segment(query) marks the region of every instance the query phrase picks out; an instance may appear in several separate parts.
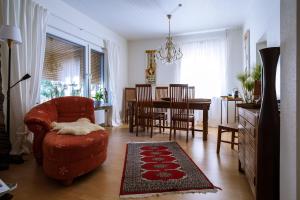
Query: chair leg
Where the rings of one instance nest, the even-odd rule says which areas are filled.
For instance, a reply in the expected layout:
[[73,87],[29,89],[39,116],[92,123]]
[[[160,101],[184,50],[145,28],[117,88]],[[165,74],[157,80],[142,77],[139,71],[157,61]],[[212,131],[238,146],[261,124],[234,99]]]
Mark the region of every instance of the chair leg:
[[176,125],[176,121],[173,122],[174,135],[173,136],[175,140],[176,138],[176,127],[177,129]]
[[186,143],[188,143],[188,131],[187,129],[186,136]]
[[172,131],[173,127],[172,124],[173,124],[171,120],[170,124],[170,128],[169,141],[171,141]]
[[125,113],[125,123],[128,124],[128,110],[126,108]]
[[160,116],[159,121],[159,132],[162,133],[161,122],[162,118]]
[[[150,138],[152,138],[153,134],[153,120],[152,118],[150,124],[151,122],[150,132],[151,130],[150,134]],[[149,118],[149,120],[150,120],[150,119]]]
[[220,126],[218,128],[218,134],[217,138],[218,136],[217,143],[217,153],[218,155],[220,151],[221,139],[222,130]]
[[235,135],[235,131],[232,131],[231,142],[231,149],[234,149]]
[[195,133],[194,135],[195,129],[195,121],[193,119],[192,124],[192,135],[193,139],[194,137]]
[[188,138],[189,128],[189,122],[187,122],[187,126],[186,135],[186,144],[188,142]]
[[139,118],[137,116],[135,119],[135,124],[136,122],[135,126],[136,124],[136,138],[138,135],[139,122]]
[[165,122],[166,118],[165,120],[165,114],[163,117],[163,134],[165,131]]
[[146,128],[145,129],[147,133],[149,130],[149,119],[147,119],[149,118],[145,119],[145,123],[146,121],[145,126]]

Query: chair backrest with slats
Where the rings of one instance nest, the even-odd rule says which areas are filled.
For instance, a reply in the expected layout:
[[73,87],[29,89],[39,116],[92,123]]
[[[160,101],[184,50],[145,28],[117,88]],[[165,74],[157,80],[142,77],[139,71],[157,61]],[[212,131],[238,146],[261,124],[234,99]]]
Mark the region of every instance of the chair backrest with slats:
[[[168,98],[169,96],[169,91],[168,87],[162,86],[158,86],[160,87],[156,87],[155,90],[155,100],[161,100],[163,98]],[[167,112],[167,108],[157,108],[156,107],[155,112]]]
[[136,84],[136,100],[137,110],[136,110],[139,114],[140,115],[153,113],[152,94],[152,88],[151,84]]
[[128,102],[129,100],[133,100],[136,99],[136,89],[134,88],[127,88],[129,87],[125,88],[125,93],[124,91],[125,95],[124,93],[125,99],[124,97],[125,103],[125,109],[129,108],[128,107]]
[[195,86],[189,86],[188,88],[189,92],[188,90],[189,99],[194,99],[195,97]]
[[[195,86],[190,86],[189,85],[188,90],[189,99],[195,99]],[[194,114],[194,110],[191,110],[190,108],[189,112],[191,115]]]
[[180,115],[184,117],[186,119],[189,112],[188,91],[188,85],[186,84],[170,84],[170,103],[171,113],[171,117],[173,117],[176,115]]
[[155,90],[155,99],[157,100],[161,100],[161,98],[165,98],[169,97],[168,87],[164,87],[160,86],[161,87],[156,87]]

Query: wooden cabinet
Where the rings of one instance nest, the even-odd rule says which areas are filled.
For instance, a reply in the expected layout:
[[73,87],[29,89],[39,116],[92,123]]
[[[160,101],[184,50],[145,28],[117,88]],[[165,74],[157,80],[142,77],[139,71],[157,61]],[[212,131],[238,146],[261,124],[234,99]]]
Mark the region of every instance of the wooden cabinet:
[[256,163],[257,145],[258,125],[258,118],[259,110],[255,109],[251,109],[239,108],[239,156],[240,170],[244,172],[246,176],[253,194],[255,197],[256,185],[256,169],[257,165]]

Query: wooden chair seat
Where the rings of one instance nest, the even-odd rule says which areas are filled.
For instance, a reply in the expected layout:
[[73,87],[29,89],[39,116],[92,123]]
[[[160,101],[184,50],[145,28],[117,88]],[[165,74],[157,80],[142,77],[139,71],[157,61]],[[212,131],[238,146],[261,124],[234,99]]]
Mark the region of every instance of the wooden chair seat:
[[151,113],[153,114],[149,113],[142,113],[138,115],[140,118],[148,118],[159,119],[164,117],[164,113]]
[[[237,147],[239,143],[234,141],[236,140],[234,139],[238,138],[238,125],[234,123],[235,124],[222,124],[218,126],[218,130],[217,147],[217,154],[219,154],[220,150],[221,142],[231,144],[231,149],[234,149],[234,145],[237,145]],[[231,132],[231,141],[223,140],[222,139],[222,133],[224,133],[225,132]]]
[[194,115],[189,114],[188,116],[185,114],[177,114],[173,116],[172,116],[171,120],[180,121],[187,121],[187,120],[191,122],[194,120]]

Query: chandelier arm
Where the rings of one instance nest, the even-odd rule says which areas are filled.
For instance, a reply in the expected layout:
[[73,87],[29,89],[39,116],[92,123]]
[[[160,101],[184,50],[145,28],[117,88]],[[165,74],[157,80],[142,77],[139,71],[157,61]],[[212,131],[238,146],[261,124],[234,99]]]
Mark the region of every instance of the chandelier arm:
[[169,23],[169,37],[171,37],[171,31],[170,27],[171,15],[169,15],[171,14],[167,15]]

